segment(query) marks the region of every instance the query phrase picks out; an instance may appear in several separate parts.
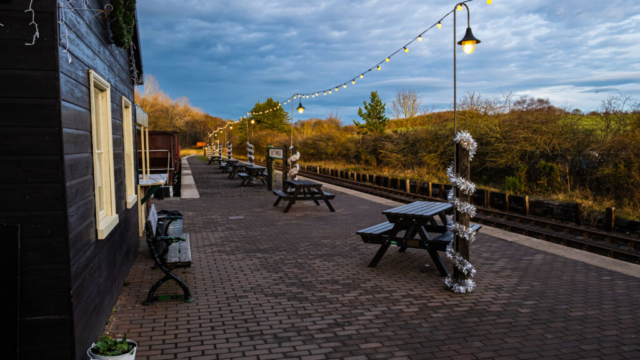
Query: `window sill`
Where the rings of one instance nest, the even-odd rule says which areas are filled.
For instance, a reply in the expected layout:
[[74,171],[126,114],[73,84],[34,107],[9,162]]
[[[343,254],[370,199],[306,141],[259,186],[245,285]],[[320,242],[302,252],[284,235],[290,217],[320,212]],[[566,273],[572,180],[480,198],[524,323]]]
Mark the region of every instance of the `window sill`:
[[137,195],[132,195],[128,197],[127,202],[127,209],[129,209],[133,208],[134,204],[135,206],[137,202]]
[[118,223],[119,222],[119,218],[116,214],[115,216],[109,216],[105,217],[101,222],[100,220],[98,231],[98,239],[100,240],[104,240],[115,227]]

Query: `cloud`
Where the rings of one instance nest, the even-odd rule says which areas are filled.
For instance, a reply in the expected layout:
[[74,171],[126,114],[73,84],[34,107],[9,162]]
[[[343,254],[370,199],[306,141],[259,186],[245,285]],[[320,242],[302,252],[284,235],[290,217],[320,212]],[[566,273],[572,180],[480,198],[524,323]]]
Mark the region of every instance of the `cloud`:
[[[331,0],[308,2],[289,0],[249,1],[139,0],[139,20],[146,73],[156,76],[164,90],[172,97],[187,96],[193,104],[212,114],[226,118],[239,118],[256,103],[270,97],[281,101],[296,93],[310,93],[339,85],[368,70],[450,12],[454,2],[406,0]],[[595,93],[598,89],[615,88],[635,97],[640,97],[640,47],[640,3],[626,0],[566,0],[494,0],[490,7],[484,0],[469,2],[473,32],[482,42],[472,56],[458,52],[458,95],[476,91],[484,97],[500,96],[503,92],[548,98],[558,106],[577,107],[587,111],[595,109],[607,93]],[[339,110],[345,123],[357,118],[357,109],[373,90],[377,90],[384,101],[390,104],[398,88],[410,87],[422,93],[426,106],[444,110],[452,105],[453,18],[449,16],[443,20],[443,29],[433,29],[423,36],[424,41],[412,43],[409,54],[401,52],[382,65],[382,71],[365,72],[365,78],[333,95],[305,100],[305,117],[325,117],[330,110]],[[458,12],[458,39],[464,35],[467,14]]]

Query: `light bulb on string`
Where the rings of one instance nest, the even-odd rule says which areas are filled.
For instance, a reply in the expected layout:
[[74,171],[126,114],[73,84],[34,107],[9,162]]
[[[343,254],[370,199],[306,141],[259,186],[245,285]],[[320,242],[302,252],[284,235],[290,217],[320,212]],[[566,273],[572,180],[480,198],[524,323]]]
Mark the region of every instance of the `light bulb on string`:
[[417,39],[420,43],[422,41],[422,37],[420,34],[419,37]]
[[409,52],[409,49],[406,47],[404,47],[404,52],[407,53]]
[[487,0],[487,4],[490,5],[492,4],[492,0]]
[[377,69],[379,72],[381,69],[381,68],[378,64]]
[[327,94],[327,92],[325,90],[324,93],[325,97]]
[[442,26],[441,22],[439,21],[437,25],[437,27],[439,30]]
[[335,87],[335,88],[336,93],[339,89],[338,87]]
[[352,81],[352,84],[355,84],[356,83],[354,78]]
[[333,91],[329,90],[329,94],[333,93],[331,92]]
[[390,60],[390,59],[388,56],[385,60],[385,62],[389,62]]
[[361,80],[364,76],[362,73],[360,76]]
[[346,82],[344,85],[343,83],[343,88],[346,88],[347,87]]
[[460,11],[462,10],[462,5],[459,4],[457,7],[457,10]]
[[319,92],[315,92],[317,93],[314,95],[319,96]]

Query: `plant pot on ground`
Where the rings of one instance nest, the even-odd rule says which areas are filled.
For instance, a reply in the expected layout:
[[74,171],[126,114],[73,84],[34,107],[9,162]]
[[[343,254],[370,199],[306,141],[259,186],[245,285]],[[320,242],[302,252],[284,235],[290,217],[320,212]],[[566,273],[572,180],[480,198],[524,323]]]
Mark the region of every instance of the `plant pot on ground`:
[[95,343],[91,347],[87,352],[90,358],[96,360],[134,360],[138,343],[127,339],[125,333],[123,339],[113,339],[108,336],[103,336]]

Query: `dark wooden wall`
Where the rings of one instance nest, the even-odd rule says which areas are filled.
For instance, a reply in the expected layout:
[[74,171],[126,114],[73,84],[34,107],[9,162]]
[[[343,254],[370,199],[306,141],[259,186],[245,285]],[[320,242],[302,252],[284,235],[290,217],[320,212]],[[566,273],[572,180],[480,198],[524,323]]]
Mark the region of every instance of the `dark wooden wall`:
[[[21,225],[20,289],[20,359],[85,359],[87,347],[101,334],[139,247],[137,232],[137,206],[127,210],[125,200],[122,95],[134,103],[134,84],[129,75],[128,52],[111,44],[108,34],[106,20],[96,18],[92,12],[64,9],[69,35],[72,63],[68,62],[59,38],[62,29],[57,23],[59,13],[56,0],[33,0],[40,35],[34,46],[26,46],[24,42],[30,42],[35,28],[30,25],[29,0],[0,0],[0,62],[0,167],[2,171],[0,178],[0,223]],[[116,200],[119,223],[105,240],[96,240],[89,86],[89,68],[111,83],[111,89]],[[102,7],[102,1],[90,0],[89,5],[93,9]]]
[[[127,50],[117,48],[109,39],[106,20],[95,16],[92,12],[63,9],[69,33],[71,64],[63,52],[63,41],[59,46],[59,57],[62,127],[68,214],[70,267],[76,354],[78,359],[101,333],[109,316],[138,249],[137,205],[130,209],[126,208],[125,187],[122,95],[134,104],[134,84],[131,78]],[[105,240],[97,240],[96,235],[89,78],[90,69],[110,83],[116,196],[116,208],[119,215],[119,223]],[[101,7],[97,0],[89,0],[89,6],[94,9]],[[135,112],[132,105],[132,133],[135,134]]]
[[52,0],[38,0],[34,2],[40,37],[34,46],[26,46],[25,42],[31,42],[35,26],[30,26],[31,14],[24,11],[30,6],[27,0],[0,0],[0,7],[0,42],[0,166],[2,170],[0,178],[0,223],[12,223],[21,225],[20,310],[20,329],[21,359],[71,358],[73,346],[67,240],[65,197],[58,86],[56,18],[56,2]]

